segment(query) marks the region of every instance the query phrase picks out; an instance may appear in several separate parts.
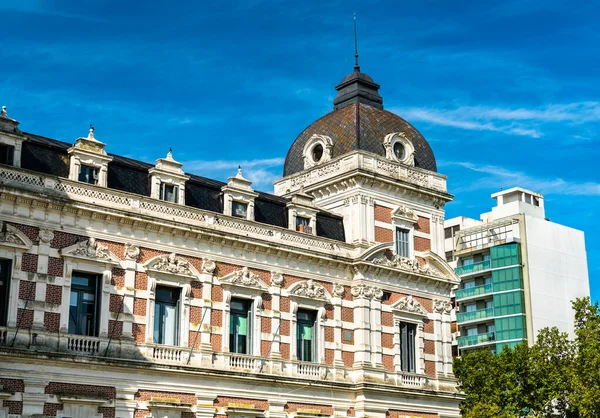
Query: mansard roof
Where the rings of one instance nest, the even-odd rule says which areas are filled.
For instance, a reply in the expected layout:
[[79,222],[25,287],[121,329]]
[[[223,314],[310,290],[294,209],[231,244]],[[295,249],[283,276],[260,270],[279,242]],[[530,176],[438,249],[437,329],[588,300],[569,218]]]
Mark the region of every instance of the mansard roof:
[[[21,167],[25,169],[62,177],[69,177],[69,163],[67,150],[72,144],[29,133],[23,133],[29,139],[23,143]],[[113,159],[108,166],[108,188],[146,196],[150,196],[150,188],[148,172],[155,165],[116,155],[109,154]],[[223,213],[223,197],[221,189],[227,183],[192,174],[186,173],[191,178],[186,182],[185,191],[185,205],[219,213]],[[286,206],[289,199],[258,191],[258,195],[255,201],[255,221],[266,224],[288,228],[288,211]],[[342,217],[325,211],[319,211],[317,215],[316,230],[317,236],[323,237],[345,242],[345,236]]]

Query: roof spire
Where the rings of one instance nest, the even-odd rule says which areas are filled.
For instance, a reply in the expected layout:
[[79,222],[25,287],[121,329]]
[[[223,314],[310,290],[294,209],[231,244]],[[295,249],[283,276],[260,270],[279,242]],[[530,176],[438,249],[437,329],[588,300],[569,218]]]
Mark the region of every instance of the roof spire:
[[358,55],[357,40],[356,21],[356,13],[354,13],[354,36],[355,56],[355,62],[354,71],[359,72],[360,72],[360,68],[358,60],[359,54]]

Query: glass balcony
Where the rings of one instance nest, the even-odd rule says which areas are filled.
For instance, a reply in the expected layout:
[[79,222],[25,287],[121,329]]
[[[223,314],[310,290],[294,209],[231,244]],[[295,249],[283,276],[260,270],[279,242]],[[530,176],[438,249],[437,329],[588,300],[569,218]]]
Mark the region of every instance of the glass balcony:
[[458,337],[457,341],[459,347],[467,347],[489,342],[495,342],[495,332],[487,332],[489,333],[480,334],[469,336],[464,336]]
[[457,321],[459,324],[465,322],[493,317],[494,313],[494,308],[486,308],[488,309],[476,310],[477,311],[458,313],[457,316]]
[[457,267],[455,270],[456,274],[460,276],[466,275],[491,269],[491,260],[486,260],[481,262]]
[[455,294],[456,300],[458,300],[476,296],[483,295],[487,294],[492,292],[492,283],[483,285],[469,288],[456,290]]

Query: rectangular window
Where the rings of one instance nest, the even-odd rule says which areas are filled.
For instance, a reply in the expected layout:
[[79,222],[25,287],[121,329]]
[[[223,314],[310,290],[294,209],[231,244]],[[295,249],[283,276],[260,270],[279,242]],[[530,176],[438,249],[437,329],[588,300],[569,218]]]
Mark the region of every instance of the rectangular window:
[[4,144],[0,144],[0,164],[13,165],[14,161],[14,146]]
[[248,205],[245,203],[234,201],[232,203],[232,216],[233,216],[246,219],[247,217],[247,211]]
[[0,326],[6,326],[7,324],[9,293],[10,278],[11,264],[10,260],[0,260]]
[[302,217],[297,215],[296,220],[296,230],[300,232],[310,232],[310,218]]
[[315,361],[316,345],[316,312],[307,310],[298,310],[297,315],[297,358],[301,361]]
[[73,272],[71,284],[69,315],[69,333],[73,334],[89,336],[98,336],[99,314],[99,291],[101,280],[100,276],[85,273]]
[[230,339],[229,344],[230,352],[244,354],[250,354],[250,350],[251,344],[250,340],[251,334],[251,309],[252,303],[250,300],[238,299],[232,299],[230,303]]
[[399,256],[403,257],[408,258],[410,257],[409,246],[409,230],[400,228],[396,228],[396,252]]
[[78,181],[83,182],[90,184],[98,184],[98,172],[99,172],[98,168],[85,165],[81,165],[79,170],[79,174]]
[[179,323],[179,311],[180,289],[175,287],[157,286],[155,292],[154,329],[153,342],[156,344],[162,344],[174,346],[178,345]]
[[170,184],[162,183],[161,182],[160,193],[160,197],[159,195],[160,200],[176,203],[178,202],[178,186]]
[[448,227],[444,229],[444,233],[445,239],[453,238],[452,237],[452,231],[451,227]]
[[402,371],[415,373],[416,367],[416,352],[415,348],[416,344],[416,332],[417,324],[400,322],[400,347],[401,369]]
[[476,284],[474,280],[469,280],[471,281],[464,281],[463,284],[463,289],[467,289],[476,287]]
[[452,262],[453,260],[453,251],[448,251],[446,252],[445,253],[445,257],[447,262]]
[[477,309],[476,304],[470,304],[465,306],[465,312],[475,312]]

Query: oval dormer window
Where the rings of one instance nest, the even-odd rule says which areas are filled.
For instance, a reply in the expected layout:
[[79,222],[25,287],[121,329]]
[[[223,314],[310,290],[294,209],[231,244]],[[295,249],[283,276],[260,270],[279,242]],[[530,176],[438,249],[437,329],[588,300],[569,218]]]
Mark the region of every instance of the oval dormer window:
[[394,153],[396,158],[399,160],[404,160],[405,154],[405,149],[403,145],[400,141],[398,141],[394,143],[393,148]]
[[319,143],[318,143],[313,147],[312,152],[312,158],[315,163],[319,162],[322,158],[324,152],[323,145]]

